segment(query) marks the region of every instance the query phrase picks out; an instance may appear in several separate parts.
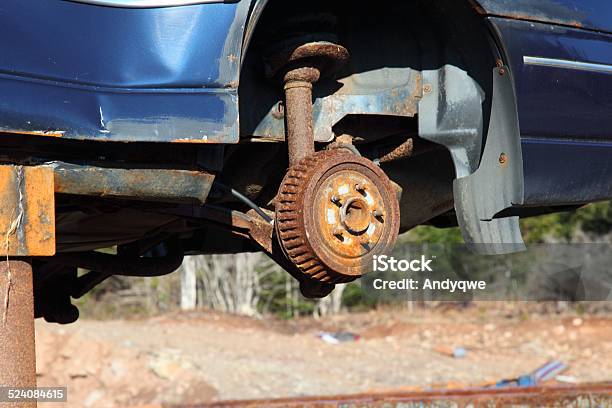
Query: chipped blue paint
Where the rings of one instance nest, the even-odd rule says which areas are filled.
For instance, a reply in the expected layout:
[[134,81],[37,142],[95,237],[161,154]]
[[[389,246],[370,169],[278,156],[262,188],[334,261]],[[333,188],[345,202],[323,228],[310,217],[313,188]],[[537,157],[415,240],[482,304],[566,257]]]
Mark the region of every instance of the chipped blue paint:
[[540,22],[548,24],[562,25],[591,30],[599,31],[612,32],[612,2],[604,0],[472,0],[478,3],[482,11],[489,15],[528,21]]

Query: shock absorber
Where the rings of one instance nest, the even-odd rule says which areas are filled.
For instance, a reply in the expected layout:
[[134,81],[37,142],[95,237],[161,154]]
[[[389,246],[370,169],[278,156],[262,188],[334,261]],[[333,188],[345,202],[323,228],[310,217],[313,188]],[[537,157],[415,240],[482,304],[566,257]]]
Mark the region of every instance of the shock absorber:
[[312,100],[313,86],[321,77],[330,76],[334,74],[345,65],[349,57],[348,51],[340,45],[326,41],[300,43],[297,40],[272,54],[267,59],[268,75],[274,77],[281,76],[284,85],[286,120],[286,132],[288,147],[289,165],[293,166],[314,153],[313,112]]

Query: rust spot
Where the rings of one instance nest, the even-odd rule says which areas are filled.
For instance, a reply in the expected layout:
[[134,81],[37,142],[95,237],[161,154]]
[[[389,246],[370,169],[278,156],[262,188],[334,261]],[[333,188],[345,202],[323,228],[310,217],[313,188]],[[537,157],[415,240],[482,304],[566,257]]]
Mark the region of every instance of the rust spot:
[[418,99],[422,98],[422,94],[424,90],[422,82],[423,82],[422,75],[421,73],[418,73],[415,78],[415,86],[411,96],[411,99]]
[[242,408],[261,407],[307,408],[364,407],[372,408],[429,407],[445,407],[449,406],[468,407],[511,406],[547,407],[558,406],[610,406],[612,399],[610,392],[612,383],[607,382],[599,384],[585,384],[570,386],[549,385],[533,387],[477,388],[430,390],[424,390],[416,386],[410,391],[405,390],[393,392],[374,392],[351,395],[338,395],[256,400],[226,401],[193,406],[193,408],[215,407],[219,408],[226,407]]
[[389,110],[396,114],[401,116],[414,117],[418,111],[417,105],[418,101],[427,93],[432,91],[431,85],[429,85],[429,91],[426,90],[427,85],[422,85],[422,76],[419,74],[415,76],[415,82],[414,87],[409,97],[399,97],[399,90],[395,88],[391,93],[393,100],[401,99],[399,103],[392,102],[393,106]]
[[23,135],[46,136],[44,137],[63,137],[66,131],[56,130],[27,130],[5,129],[0,129],[0,133],[20,134]]
[[472,7],[478,14],[482,15],[507,18],[551,24],[566,26],[580,29],[585,27],[580,21],[554,17],[555,12],[546,13],[544,8],[534,13],[522,12],[513,10],[516,6],[513,1],[508,1],[507,4],[495,4],[495,3],[487,5],[488,10],[482,7],[477,0],[468,0]]
[[149,200],[165,202],[193,202],[204,203],[214,178],[212,174],[198,171],[186,170],[154,169],[125,169],[92,167],[71,165],[57,167],[54,172],[56,192],[79,195],[124,197],[137,200]]
[[267,253],[273,253],[273,225],[260,219],[260,217],[256,215],[254,211],[251,210],[247,213],[250,217],[249,234],[251,238],[257,242]]
[[169,142],[174,143],[184,143],[197,144],[201,144],[214,143],[210,141],[209,141],[207,136],[203,136],[202,138],[182,138],[174,139]]
[[[0,382],[3,386],[24,387],[36,387],[34,331],[34,311],[33,278],[31,265],[27,262],[22,260],[0,261],[0,292],[2,297],[6,290],[10,287],[10,298],[5,301],[1,313],[4,319],[0,331]],[[30,404],[14,404],[8,403],[1,406],[33,406]]]
[[409,157],[413,154],[414,148],[414,142],[412,138],[410,138],[390,152],[380,158],[378,162],[383,163],[398,160]]
[[266,74],[269,78],[273,78],[289,65],[299,66],[301,62],[311,67],[319,69],[323,75],[331,75],[338,71],[348,61],[349,55],[348,51],[343,46],[328,42],[322,41],[320,42],[312,42],[298,45],[290,46],[282,50],[269,55],[264,58]]
[[469,2],[474,9],[478,14],[485,15],[487,14],[485,9],[475,0],[469,0]]
[[575,21],[573,22],[569,22],[569,25],[575,28],[579,28],[580,29],[584,28],[584,26],[581,22]]
[[316,202],[318,217],[318,235],[337,253],[350,258],[365,256],[375,247],[383,235],[384,219],[378,220],[374,217],[373,213],[384,206],[384,201],[378,188],[373,182],[359,172],[348,169],[337,172],[324,182],[323,187],[324,191],[318,194]]
[[569,26],[576,28],[582,28],[584,27],[582,23],[578,21],[574,20],[565,20],[552,18],[536,14],[532,14],[513,12],[507,12],[509,13],[504,13],[504,17],[513,19],[531,21],[536,22],[540,22],[549,24],[553,24]]
[[2,198],[0,202],[0,235],[3,239],[1,255],[6,256],[50,256],[55,254],[55,231],[54,180],[53,171],[50,167],[38,166],[0,166],[0,194]]

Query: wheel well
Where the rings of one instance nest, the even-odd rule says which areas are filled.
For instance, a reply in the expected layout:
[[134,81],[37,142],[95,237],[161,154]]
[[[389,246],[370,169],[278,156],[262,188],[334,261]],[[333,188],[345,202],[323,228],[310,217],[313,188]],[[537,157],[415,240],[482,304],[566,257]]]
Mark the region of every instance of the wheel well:
[[[245,46],[239,89],[241,140],[262,138],[267,133],[256,130],[271,112],[282,107],[283,95],[281,83],[265,78],[264,56],[270,43],[281,40],[288,21],[301,21],[300,30],[316,39],[319,33],[324,37],[331,31],[339,43],[347,48],[351,56],[348,64],[336,79],[353,78],[354,92],[374,92],[403,84],[408,75],[452,65],[466,72],[478,84],[485,94],[483,105],[483,129],[487,129],[492,95],[492,69],[500,59],[489,33],[486,21],[474,8],[469,0],[420,0],[405,2],[386,0],[376,3],[376,7],[367,7],[345,0],[333,2],[318,0],[295,4],[290,8],[281,0],[258,1],[246,31]],[[453,209],[452,182],[455,176],[450,156],[445,148],[434,149],[425,156],[420,155],[384,166],[390,177],[406,188],[402,204],[402,229],[406,230]],[[387,115],[349,114],[335,124],[333,130],[336,135],[345,134],[358,135],[362,143],[360,150],[372,150],[399,135],[405,139],[407,135],[418,138],[417,109],[412,115],[396,116]],[[315,98],[322,98],[340,92],[350,92],[343,81],[344,90],[340,90],[336,81],[318,83],[315,90]],[[276,141],[282,142],[284,134],[278,132]]]

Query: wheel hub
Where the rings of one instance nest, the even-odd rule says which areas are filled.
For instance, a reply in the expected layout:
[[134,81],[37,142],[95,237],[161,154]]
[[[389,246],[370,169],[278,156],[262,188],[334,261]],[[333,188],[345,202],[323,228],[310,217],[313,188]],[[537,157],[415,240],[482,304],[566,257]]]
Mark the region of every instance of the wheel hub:
[[317,226],[318,232],[323,238],[323,244],[342,257],[353,258],[364,256],[377,244],[383,231],[384,220],[375,218],[373,213],[381,208],[384,204],[380,191],[369,179],[357,171],[348,169],[335,172],[320,184],[320,192],[317,196],[316,203],[320,208],[318,212],[324,217],[318,219]]
[[344,227],[345,227],[348,232],[355,234],[360,234],[367,230],[370,225],[370,213],[368,210],[368,203],[363,199],[354,197],[349,199],[345,205],[340,209],[340,218]]

